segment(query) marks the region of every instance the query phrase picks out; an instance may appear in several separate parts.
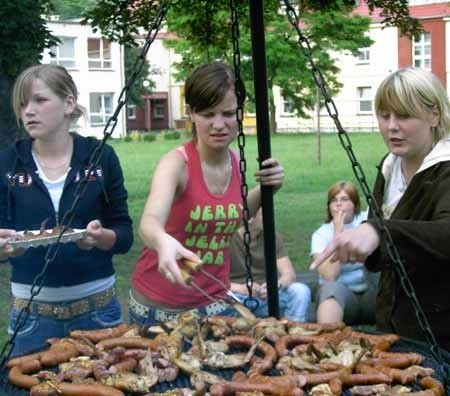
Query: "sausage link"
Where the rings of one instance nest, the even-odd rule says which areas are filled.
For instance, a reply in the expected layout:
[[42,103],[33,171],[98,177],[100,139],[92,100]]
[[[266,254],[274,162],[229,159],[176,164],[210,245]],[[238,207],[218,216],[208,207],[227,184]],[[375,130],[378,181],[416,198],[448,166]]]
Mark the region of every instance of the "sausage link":
[[126,333],[131,327],[122,323],[115,327],[95,330],[75,330],[70,332],[70,337],[77,339],[85,338],[95,343],[97,343],[104,339],[113,338],[119,337]]
[[100,351],[111,349],[116,347],[133,348],[140,348],[147,349],[149,348],[154,349],[158,346],[158,342],[154,339],[150,339],[142,337],[119,337],[115,338],[107,339],[101,341],[96,344],[96,346]]
[[39,352],[31,354],[12,358],[8,361],[7,366],[8,368],[12,368],[14,366],[19,365],[25,362],[32,360],[39,360],[42,353],[43,352]]
[[279,384],[261,383],[255,383],[236,381],[232,381],[219,384],[213,384],[210,389],[211,396],[234,396],[238,392],[244,392],[259,391],[265,394],[275,396],[303,396],[304,394],[303,390],[298,387],[283,387]]
[[433,392],[434,396],[445,396],[445,392],[444,387],[442,383],[436,379],[429,376],[425,377],[420,380],[420,385],[424,388]]
[[19,387],[29,389],[34,386],[40,383],[40,380],[27,374],[38,371],[42,368],[41,362],[36,359],[22,362],[22,364],[13,366],[8,374],[8,378],[11,383]]

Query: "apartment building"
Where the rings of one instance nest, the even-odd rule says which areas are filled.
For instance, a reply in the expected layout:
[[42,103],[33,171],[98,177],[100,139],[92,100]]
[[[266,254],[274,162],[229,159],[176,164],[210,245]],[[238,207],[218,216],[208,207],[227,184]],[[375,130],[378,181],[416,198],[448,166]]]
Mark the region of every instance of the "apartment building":
[[[384,27],[381,23],[382,19],[377,11],[370,15],[366,2],[362,1],[356,11],[362,15],[370,16],[373,20],[368,34],[374,43],[369,47],[360,49],[358,56],[347,55],[341,53],[334,56],[340,69],[339,78],[343,86],[339,94],[333,97],[343,127],[348,131],[377,131],[378,127],[373,106],[374,95],[380,82],[390,73],[400,67],[414,66],[426,68],[436,74],[447,87],[450,51],[447,51],[450,36],[450,2],[434,0],[411,0],[410,5],[410,15],[420,20],[425,31],[413,39],[401,36],[398,29],[394,27]],[[160,34],[151,47],[147,57],[148,61],[160,70],[160,76],[152,77],[157,86],[154,93],[148,98],[144,109],[133,109],[132,119],[128,118],[128,128],[148,130],[158,130],[158,117],[165,120],[164,127],[173,128],[183,127],[187,118],[184,111],[183,92],[183,84],[174,80],[171,65],[177,55],[165,47],[162,41],[166,34]],[[310,118],[304,119],[296,117],[288,101],[283,98],[279,89],[275,87],[274,92],[276,107],[276,121],[279,132],[311,132],[319,130],[326,132],[336,131],[333,121],[328,115],[325,108],[310,113]],[[248,132],[255,131],[254,115],[247,114],[243,124]],[[159,98],[166,98],[163,109],[158,102]]]
[[[94,32],[90,26],[82,25],[77,21],[59,21],[56,16],[47,22],[47,26],[53,35],[59,38],[61,42],[56,46],[46,50],[43,55],[42,62],[58,64],[66,67],[76,84],[79,92],[78,102],[86,109],[86,117],[79,120],[75,128],[78,133],[85,136],[95,136],[102,139],[106,123],[113,114],[116,107],[120,93],[124,85],[124,67],[123,46],[103,38],[100,31]],[[124,136],[126,132],[126,112],[124,107],[118,117],[117,123],[112,136],[116,138]]]

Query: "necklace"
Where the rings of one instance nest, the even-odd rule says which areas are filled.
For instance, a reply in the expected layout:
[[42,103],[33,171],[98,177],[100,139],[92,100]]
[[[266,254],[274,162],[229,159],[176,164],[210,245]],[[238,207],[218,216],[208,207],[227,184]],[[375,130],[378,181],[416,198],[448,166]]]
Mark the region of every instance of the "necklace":
[[61,161],[55,164],[54,163],[50,163],[43,159],[39,153],[37,152],[35,147],[33,147],[32,152],[34,158],[41,168],[46,169],[51,171],[53,170],[57,170],[66,169],[68,166],[70,162],[72,155],[72,145],[70,144],[70,148],[68,152],[69,153],[63,153],[65,158]]
[[34,155],[38,162],[41,167],[42,168],[52,170],[57,170],[62,168],[66,168],[68,166],[71,157],[68,157],[61,162],[56,165],[52,165],[46,164],[40,156],[35,152],[33,152]]

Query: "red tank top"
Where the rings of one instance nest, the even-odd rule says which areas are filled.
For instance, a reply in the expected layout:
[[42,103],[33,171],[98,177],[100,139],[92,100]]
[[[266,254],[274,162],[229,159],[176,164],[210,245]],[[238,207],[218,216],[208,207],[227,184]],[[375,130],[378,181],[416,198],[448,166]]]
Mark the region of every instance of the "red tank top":
[[[213,194],[209,192],[202,172],[200,159],[194,141],[190,141],[184,145],[187,156],[187,181],[185,189],[181,195],[174,200],[165,228],[167,232],[178,240],[188,249],[196,253],[205,262],[204,269],[229,286],[230,257],[229,247],[232,235],[241,223],[242,213],[241,180],[238,161],[236,155],[231,152],[232,174],[229,186],[223,194]],[[157,251],[144,247],[132,276],[133,287],[159,304],[172,308],[192,308],[207,305],[212,302],[200,292],[191,287],[185,288],[171,283],[159,273]],[[216,283],[203,274],[193,274],[195,283],[215,298],[224,297],[225,291]]]

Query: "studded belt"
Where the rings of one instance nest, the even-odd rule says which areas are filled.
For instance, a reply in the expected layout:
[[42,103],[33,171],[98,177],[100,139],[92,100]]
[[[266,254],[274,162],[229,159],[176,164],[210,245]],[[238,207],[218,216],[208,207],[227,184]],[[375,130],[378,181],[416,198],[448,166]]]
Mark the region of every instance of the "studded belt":
[[[104,291],[88,297],[70,302],[56,303],[37,302],[33,301],[30,306],[30,311],[40,315],[50,316],[59,320],[66,320],[89,312],[93,310],[102,308],[108,305],[116,294],[115,288],[112,287]],[[14,308],[21,309],[25,308],[28,304],[28,299],[14,298],[12,305]]]
[[[152,307],[153,312],[154,310],[155,320],[161,322],[176,320],[180,314],[187,311],[194,313],[200,313],[199,309],[196,308],[188,310],[178,311],[170,311]],[[207,316],[217,315],[221,313],[230,308],[229,304],[223,301],[218,301],[211,304],[205,306],[201,308]],[[130,289],[129,298],[129,305],[131,310],[139,316],[143,317],[147,317],[149,313],[150,308],[142,304],[135,299],[132,294]]]

